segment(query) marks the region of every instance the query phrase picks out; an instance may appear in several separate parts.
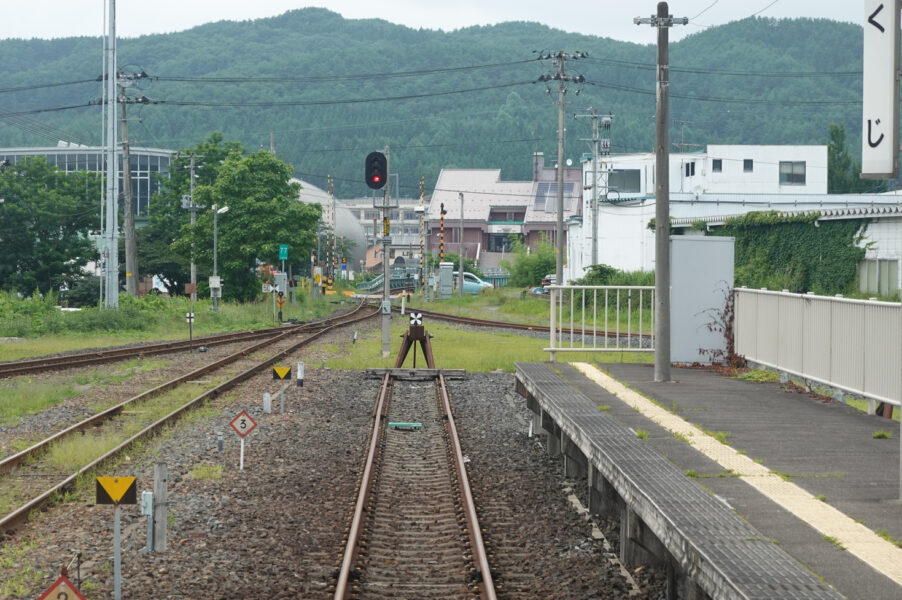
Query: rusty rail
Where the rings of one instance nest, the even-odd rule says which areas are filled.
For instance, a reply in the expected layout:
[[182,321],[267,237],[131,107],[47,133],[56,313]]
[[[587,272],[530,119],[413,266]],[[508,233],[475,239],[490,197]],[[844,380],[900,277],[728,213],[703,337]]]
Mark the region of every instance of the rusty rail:
[[[384,376],[373,415],[373,427],[371,432],[363,471],[359,483],[359,489],[332,600],[347,600],[350,596],[350,577],[356,568],[364,522],[373,491],[376,469],[375,461],[384,436],[392,379],[391,372],[387,372]],[[478,571],[480,598],[484,600],[497,600],[494,585],[470,487],[468,481],[464,459],[451,409],[450,400],[444,376],[439,372],[436,382],[441,400],[444,425],[451,448],[452,462],[461,496],[473,560]]]
[[[356,315],[365,305],[361,304],[351,313],[337,317],[335,324],[327,325],[295,344],[271,357],[260,362],[219,385],[201,394],[172,412],[151,424],[106,453],[92,461],[41,494],[0,519],[0,532],[10,529],[21,522],[33,511],[45,505],[56,493],[71,488],[79,477],[119,454],[136,441],[155,432],[177,420],[183,413],[203,403],[206,399],[215,397],[248,379],[259,371],[270,366],[280,359],[308,344],[337,327],[370,318],[379,313],[375,311],[348,319],[352,315]],[[288,335],[295,332],[285,332]]]

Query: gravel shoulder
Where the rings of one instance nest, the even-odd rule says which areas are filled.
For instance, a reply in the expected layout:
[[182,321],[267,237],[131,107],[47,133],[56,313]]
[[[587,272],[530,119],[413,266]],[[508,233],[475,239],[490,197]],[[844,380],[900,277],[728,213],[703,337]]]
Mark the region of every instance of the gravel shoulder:
[[[281,384],[267,375],[256,376],[132,453],[130,458],[100,474],[137,476],[138,491],[152,489],[154,462],[165,461],[169,471],[169,548],[165,554],[144,554],[146,520],[135,505],[123,507],[123,596],[131,599],[190,598],[331,598],[328,588],[342,548],[342,538],[353,507],[353,495],[379,381],[363,379],[361,372],[315,368],[325,355],[313,348],[296,357],[308,364],[304,388],[287,387],[286,414],[279,414],[278,394],[274,396],[273,414],[262,414],[262,392],[277,392]],[[500,563],[501,598],[660,598],[662,579],[649,569],[632,572],[641,592],[630,596],[632,584],[609,558],[610,550],[592,531],[600,528],[616,544],[617,523],[592,523],[572,508],[568,489],[585,490],[585,482],[565,481],[560,463],[548,457],[539,438],[528,436],[528,410],[514,391],[513,374],[472,374],[449,383],[473,489],[483,507],[483,524],[496,551],[517,558]],[[89,598],[112,597],[112,507],[93,505],[93,484],[71,500],[36,517],[26,526],[0,542],[0,598],[33,598],[41,595],[77,551],[82,553],[82,592]],[[242,410],[247,410],[260,425],[246,439],[245,471],[238,471],[239,442],[227,423]],[[223,432],[224,450],[217,449],[217,432]],[[492,539],[493,524],[505,533]]]

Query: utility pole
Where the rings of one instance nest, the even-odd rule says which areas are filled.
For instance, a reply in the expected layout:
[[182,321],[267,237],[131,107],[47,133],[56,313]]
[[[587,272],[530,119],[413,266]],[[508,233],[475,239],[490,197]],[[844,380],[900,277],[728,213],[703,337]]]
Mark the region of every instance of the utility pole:
[[656,15],[649,18],[634,17],[634,24],[648,24],[658,29],[657,50],[656,141],[656,205],[655,228],[655,348],[654,382],[667,382],[671,380],[670,358],[671,354],[670,327],[670,262],[669,163],[669,28],[676,24],[688,25],[688,17],[674,19],[670,14],[667,2],[658,2]]
[[425,245],[424,241],[425,233],[425,217],[424,194],[425,178],[421,176],[420,185],[420,200],[418,209],[419,215],[419,231],[420,253],[419,262],[421,291],[424,302],[426,297],[425,272]]
[[131,182],[130,151],[128,136],[128,132],[125,87],[126,78],[123,76],[119,84],[121,111],[122,143],[123,158],[122,163],[124,216],[126,288],[126,292],[133,297],[138,297],[138,270],[135,219]]
[[106,165],[106,201],[105,205],[106,215],[104,236],[106,241],[105,308],[119,309],[118,260],[118,161],[116,126],[116,76],[118,72],[116,55],[115,8],[115,0],[109,0],[108,19],[105,95],[106,138],[107,144],[105,153]]
[[464,279],[464,253],[463,236],[464,232],[463,223],[464,197],[463,193],[459,191],[460,207],[459,232],[460,243],[459,246],[459,263],[460,267],[459,274],[459,287],[460,297],[463,298],[464,292],[463,293]]
[[[563,222],[563,193],[564,171],[564,141],[565,137],[564,120],[565,95],[567,91],[566,82],[582,83],[586,80],[582,75],[568,76],[566,72],[566,61],[588,57],[587,53],[579,52],[571,54],[560,51],[553,54],[540,53],[539,60],[551,59],[554,69],[554,75],[542,75],[537,81],[546,81],[556,80],[558,84],[558,141],[557,174],[557,196],[556,245],[556,283],[559,285],[563,284],[563,267],[564,245]],[[545,88],[550,95],[550,88]]]
[[[192,231],[196,221],[197,204],[194,201],[194,194],[196,171],[195,173],[196,163],[195,154],[192,152],[190,160],[189,189],[189,198],[188,207],[190,214],[190,222],[192,226]],[[195,302],[197,298],[196,290],[197,278],[197,266],[195,261],[194,246],[194,241],[192,244],[190,270],[190,282],[192,285],[191,301]]]
[[[591,186],[585,186],[584,191],[591,189],[591,214],[592,240],[591,265],[599,264],[598,253],[598,205],[599,201],[598,184],[598,165],[601,155],[610,155],[610,137],[602,139],[599,136],[599,119],[604,129],[609,132],[613,115],[599,116],[597,109],[590,108],[591,113],[574,115],[575,119],[586,118],[592,118],[593,136],[591,140],[584,139],[580,141],[591,141],[593,150],[593,182]],[[602,193],[607,199],[607,171],[603,167],[602,172],[604,180],[602,187]]]

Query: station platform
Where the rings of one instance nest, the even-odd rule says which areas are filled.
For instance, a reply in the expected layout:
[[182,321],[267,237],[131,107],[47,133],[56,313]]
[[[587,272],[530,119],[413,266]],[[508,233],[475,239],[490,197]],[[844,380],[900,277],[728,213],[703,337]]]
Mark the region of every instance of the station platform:
[[[788,578],[811,574],[849,599],[902,599],[902,512],[899,477],[900,423],[860,412],[845,404],[786,389],[778,383],[761,383],[725,377],[710,370],[672,368],[672,383],[654,383],[651,365],[609,364],[526,363],[517,365],[518,386],[533,411],[544,402],[537,425],[554,431],[561,423],[549,426],[548,416],[567,422],[549,448],[566,455],[574,441],[564,439],[576,424],[586,423],[585,431],[574,434],[584,446],[588,438],[621,435],[597,421],[600,413],[631,433],[618,439],[634,450],[617,454],[618,441],[607,441],[608,449],[595,452],[592,446],[580,460],[599,463],[623,461],[623,465],[598,464],[599,472],[632,473],[631,479],[602,483],[624,487],[627,502],[645,502],[662,515],[659,524],[647,524],[665,534],[664,545],[686,545],[685,539],[701,536],[700,548],[719,548],[718,527],[737,528],[736,524],[722,525],[711,510],[712,527],[696,526],[697,519],[705,517],[706,495],[714,498],[758,533],[739,533],[740,540],[764,539],[803,567]],[[641,451],[652,450],[694,485],[687,487],[683,481],[662,489],[657,470],[636,466],[635,440],[641,438]],[[806,582],[795,595],[791,581],[774,597],[828,597]],[[756,561],[760,555],[732,551],[729,558],[712,557],[709,562]],[[569,394],[583,399],[582,404],[557,400]],[[761,578],[768,568],[755,574],[750,571],[740,577]],[[696,548],[676,548],[691,559]],[[588,480],[592,493],[594,468],[589,468]],[[687,494],[685,502],[667,496]],[[774,582],[784,575],[774,572]],[[707,492],[696,497],[696,488]],[[732,547],[725,536],[723,547]]]

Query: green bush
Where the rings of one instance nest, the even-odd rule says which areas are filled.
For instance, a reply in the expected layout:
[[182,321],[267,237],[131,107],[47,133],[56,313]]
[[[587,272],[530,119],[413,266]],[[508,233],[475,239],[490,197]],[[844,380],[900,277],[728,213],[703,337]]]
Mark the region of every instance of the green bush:
[[545,238],[537,244],[535,248],[529,249],[518,239],[513,241],[512,253],[514,257],[512,261],[502,261],[502,266],[506,268],[511,274],[509,285],[519,287],[539,286],[545,275],[556,272],[556,248]]

